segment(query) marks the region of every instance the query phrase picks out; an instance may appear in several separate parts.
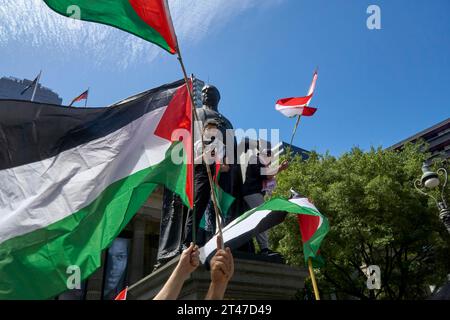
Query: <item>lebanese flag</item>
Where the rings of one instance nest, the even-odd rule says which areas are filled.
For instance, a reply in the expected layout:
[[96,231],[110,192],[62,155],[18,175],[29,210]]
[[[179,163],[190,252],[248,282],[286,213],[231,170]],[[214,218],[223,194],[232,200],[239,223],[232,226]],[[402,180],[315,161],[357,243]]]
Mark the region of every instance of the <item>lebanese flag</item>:
[[[186,206],[193,206],[191,161],[183,161],[190,157],[189,148],[191,121],[191,105],[186,84],[182,80],[141,93],[106,108],[83,108],[57,107],[47,104],[13,100],[0,100],[0,127],[5,138],[0,139],[0,299],[49,299],[67,290],[68,266],[79,266],[82,280],[86,279],[101,266],[101,254],[114,240],[159,185],[163,185],[180,196]],[[185,132],[185,139],[180,139],[175,133],[179,131]],[[181,155],[181,161],[176,162],[172,155]]]
[[307,96],[303,97],[291,98],[287,98],[278,100],[276,104],[276,110],[280,112],[287,117],[294,117],[299,115],[302,116],[310,116],[314,115],[317,109],[309,106],[311,100],[314,94],[315,89],[318,76],[318,72],[316,70],[314,73],[312,82],[309,90]]
[[127,295],[128,287],[125,288],[125,289],[120,292],[114,300],[125,300],[127,299]]
[[88,99],[89,91],[90,90],[87,90],[81,94],[72,100],[72,101],[69,106],[71,106],[76,102],[83,100],[87,100]]
[[177,52],[177,39],[175,34],[168,4],[167,0],[103,0],[99,1],[79,0],[43,0],[51,9],[64,16],[73,18],[73,12],[67,9],[72,6],[76,6],[80,9],[81,15],[77,19],[109,25],[133,34],[157,45],[173,54]]

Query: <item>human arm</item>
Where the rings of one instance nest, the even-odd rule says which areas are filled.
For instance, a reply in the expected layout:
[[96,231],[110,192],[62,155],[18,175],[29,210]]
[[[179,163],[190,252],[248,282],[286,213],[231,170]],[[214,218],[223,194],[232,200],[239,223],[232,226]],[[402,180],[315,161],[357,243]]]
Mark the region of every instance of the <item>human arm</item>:
[[212,259],[210,263],[211,267],[211,283],[207,294],[205,298],[207,300],[222,300],[225,294],[228,284],[234,273],[234,260],[230,248],[226,248],[225,250],[221,249],[222,245],[222,239],[219,237],[217,237],[217,246],[218,250]]
[[170,277],[161,290],[154,298],[154,300],[173,300],[177,299],[185,281],[186,281],[191,273],[198,267],[200,263],[199,258],[199,251],[197,246],[191,243],[190,247],[184,250],[176,267],[172,273]]
[[265,174],[267,177],[267,179],[271,179],[273,178],[279,173],[285,170],[289,167],[289,162],[290,161],[286,160],[277,168],[271,168],[269,167],[265,168]]

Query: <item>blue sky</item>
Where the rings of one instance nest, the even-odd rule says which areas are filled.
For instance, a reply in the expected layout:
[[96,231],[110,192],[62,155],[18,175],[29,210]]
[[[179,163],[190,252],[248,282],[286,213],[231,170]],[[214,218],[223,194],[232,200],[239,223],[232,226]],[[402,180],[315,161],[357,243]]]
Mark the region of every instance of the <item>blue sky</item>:
[[[172,11],[188,71],[216,85],[222,93],[221,110],[237,128],[279,128],[283,140],[289,141],[294,122],[273,110],[276,99],[306,94],[315,66],[320,68],[316,94],[311,104],[320,109],[314,117],[303,119],[294,143],[304,148],[339,155],[356,145],[367,150],[371,145],[387,147],[450,116],[449,90],[450,84],[450,4],[448,0],[238,0],[170,0]],[[181,78],[181,72],[176,59],[153,45],[109,27],[83,22],[79,28],[47,9],[40,0],[2,0],[0,7],[0,75],[32,78],[43,68],[42,83],[59,93],[66,103],[87,88],[91,88],[90,106],[104,106],[144,90]],[[370,30],[366,27],[367,7],[373,3],[381,8],[382,30]]]

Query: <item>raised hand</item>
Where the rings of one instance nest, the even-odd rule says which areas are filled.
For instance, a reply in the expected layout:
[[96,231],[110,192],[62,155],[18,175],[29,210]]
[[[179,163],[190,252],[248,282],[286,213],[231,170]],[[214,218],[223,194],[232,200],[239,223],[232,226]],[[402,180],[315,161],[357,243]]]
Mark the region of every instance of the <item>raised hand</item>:
[[229,281],[232,277],[234,273],[234,260],[230,248],[222,249],[222,239],[219,235],[217,238],[217,251],[213,258],[212,258],[210,263],[211,267],[211,280],[213,284],[227,285]]
[[180,275],[186,277],[186,278],[194,271],[195,271],[200,264],[198,246],[191,243],[189,248],[185,249],[181,255],[177,268]]

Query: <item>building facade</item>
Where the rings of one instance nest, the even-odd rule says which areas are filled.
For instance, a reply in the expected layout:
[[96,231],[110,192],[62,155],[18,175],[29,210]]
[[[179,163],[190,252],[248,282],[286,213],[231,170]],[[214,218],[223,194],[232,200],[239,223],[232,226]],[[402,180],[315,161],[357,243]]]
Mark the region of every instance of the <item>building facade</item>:
[[390,149],[397,150],[401,150],[405,144],[409,142],[412,143],[416,142],[422,139],[428,144],[428,149],[427,151],[431,153],[430,159],[437,158],[450,159],[450,118],[447,119],[410,137],[390,147]]
[[[20,79],[12,77],[4,77],[0,79],[0,99],[4,99],[23,100],[30,101],[33,93],[33,87],[26,91],[22,96],[21,93],[26,87],[32,83],[32,80],[24,79]],[[50,89],[39,84],[38,85],[34,101],[37,102],[52,104],[61,105],[63,100],[59,95]]]

